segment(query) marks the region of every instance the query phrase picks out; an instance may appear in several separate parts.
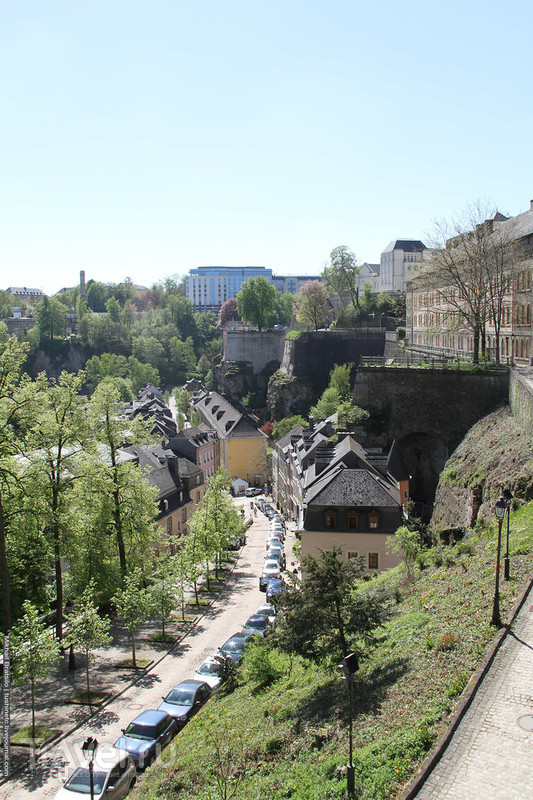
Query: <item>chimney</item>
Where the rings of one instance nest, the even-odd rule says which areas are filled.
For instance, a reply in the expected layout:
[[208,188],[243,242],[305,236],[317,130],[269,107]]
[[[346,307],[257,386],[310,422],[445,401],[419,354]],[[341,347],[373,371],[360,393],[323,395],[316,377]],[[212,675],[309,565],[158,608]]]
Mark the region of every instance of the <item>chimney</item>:
[[530,210],[532,210],[533,212],[533,200],[530,200]]
[[81,269],[80,274],[80,296],[82,300],[86,300],[86,296],[85,275],[85,271]]

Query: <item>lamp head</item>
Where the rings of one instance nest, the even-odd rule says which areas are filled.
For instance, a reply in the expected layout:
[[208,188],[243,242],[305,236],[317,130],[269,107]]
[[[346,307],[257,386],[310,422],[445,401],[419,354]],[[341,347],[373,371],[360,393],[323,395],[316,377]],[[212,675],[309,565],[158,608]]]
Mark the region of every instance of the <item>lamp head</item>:
[[495,504],[494,509],[496,517],[500,520],[504,517],[507,510],[508,506],[507,500],[502,495]]

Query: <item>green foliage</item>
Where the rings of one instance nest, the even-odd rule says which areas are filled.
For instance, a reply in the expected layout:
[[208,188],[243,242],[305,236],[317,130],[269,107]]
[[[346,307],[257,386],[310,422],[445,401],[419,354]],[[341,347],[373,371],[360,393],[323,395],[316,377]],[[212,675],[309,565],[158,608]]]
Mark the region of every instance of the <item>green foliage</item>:
[[411,530],[406,526],[401,526],[390,540],[390,548],[392,552],[400,556],[403,560],[407,577],[412,579],[413,568],[415,564],[422,547],[421,537],[419,531],[415,530]]
[[38,326],[41,334],[48,336],[52,339],[56,336],[60,336],[64,337],[65,333],[66,315],[66,308],[55,298],[50,298],[45,296],[41,302],[37,305],[35,312]]
[[353,363],[346,363],[342,365],[335,365],[330,373],[329,387],[335,388],[342,399],[349,397],[351,393],[351,372],[354,366]]
[[265,687],[280,677],[289,668],[290,662],[289,656],[270,646],[266,640],[260,637],[255,637],[255,639],[247,645],[242,666],[241,671],[246,681],[256,688],[260,689]]
[[142,586],[142,575],[140,569],[136,569],[131,573],[125,576],[123,588],[117,591],[113,599],[117,614],[123,621],[131,636],[132,656],[133,667],[136,667],[135,633],[139,626],[147,620],[151,613],[153,606],[150,591]]
[[241,290],[236,296],[237,302],[237,310],[240,318],[244,321],[256,326],[260,330],[264,329],[267,325],[270,316],[274,310],[276,294],[276,290],[263,276],[250,279],[244,283]]
[[325,390],[315,406],[311,406],[310,413],[315,421],[325,419],[336,413],[341,403],[341,398],[337,389],[332,387],[325,389]]
[[355,253],[345,246],[338,246],[331,251],[330,258],[330,263],[323,269],[322,278],[331,294],[335,296],[342,310],[351,302],[356,310],[359,304],[358,294],[355,288],[355,280],[360,271],[361,267],[357,265]]
[[68,619],[68,642],[76,649],[82,651],[85,657],[87,697],[90,705],[91,701],[89,670],[92,653],[97,649],[107,646],[111,641],[109,634],[110,622],[108,617],[100,618],[95,602],[93,585],[89,584],[79,599],[75,602],[73,610]]
[[285,418],[274,423],[272,435],[273,440],[276,441],[284,436],[295,427],[299,425],[306,428],[310,425],[301,415],[296,415],[291,417]]
[[321,281],[316,280],[312,281],[311,280],[302,285],[296,297],[296,317],[298,322],[303,325],[314,328],[315,331],[326,326],[330,313],[330,309],[326,287]]

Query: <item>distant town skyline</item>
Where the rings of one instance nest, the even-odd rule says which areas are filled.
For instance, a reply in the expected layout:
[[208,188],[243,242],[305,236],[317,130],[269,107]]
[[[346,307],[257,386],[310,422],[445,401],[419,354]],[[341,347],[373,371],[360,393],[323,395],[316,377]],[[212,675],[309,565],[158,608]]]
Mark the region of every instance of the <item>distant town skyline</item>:
[[4,285],[27,285],[52,294],[76,283],[82,268],[88,279],[117,283],[126,278],[146,286],[203,265],[264,265],[280,275],[319,275],[333,247],[347,245],[361,262],[377,263],[381,253],[394,238],[427,240],[435,219],[450,218],[478,200],[513,216],[527,209],[533,193],[529,153],[531,124],[529,55],[533,8],[526,0],[516,0],[506,9],[492,0],[428,4],[419,0],[372,5],[352,0],[334,0],[326,5],[315,0],[275,0],[266,7],[243,0],[206,0],[200,6],[176,0],[119,0],[82,3],[28,1],[0,4],[0,59],[4,124],[0,130],[3,157],[0,172],[0,261]]

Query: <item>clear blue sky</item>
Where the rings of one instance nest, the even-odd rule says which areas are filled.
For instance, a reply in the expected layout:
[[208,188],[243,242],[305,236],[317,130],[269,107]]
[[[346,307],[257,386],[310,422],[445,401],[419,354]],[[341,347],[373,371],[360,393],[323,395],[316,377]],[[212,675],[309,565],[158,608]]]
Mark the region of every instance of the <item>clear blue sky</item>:
[[332,248],[343,243],[354,250],[359,261],[378,261],[380,253],[393,238],[425,238],[436,218],[450,217],[477,200],[493,202],[502,212],[513,215],[526,210],[533,195],[532,156],[533,123],[531,43],[533,4],[528,0],[401,1],[315,0],[81,0],[3,0],[0,4],[0,148],[0,287],[27,285],[52,293],[77,283],[82,268],[87,278],[115,283],[127,276],[145,286],[200,265],[266,265],[279,274],[319,274]]

